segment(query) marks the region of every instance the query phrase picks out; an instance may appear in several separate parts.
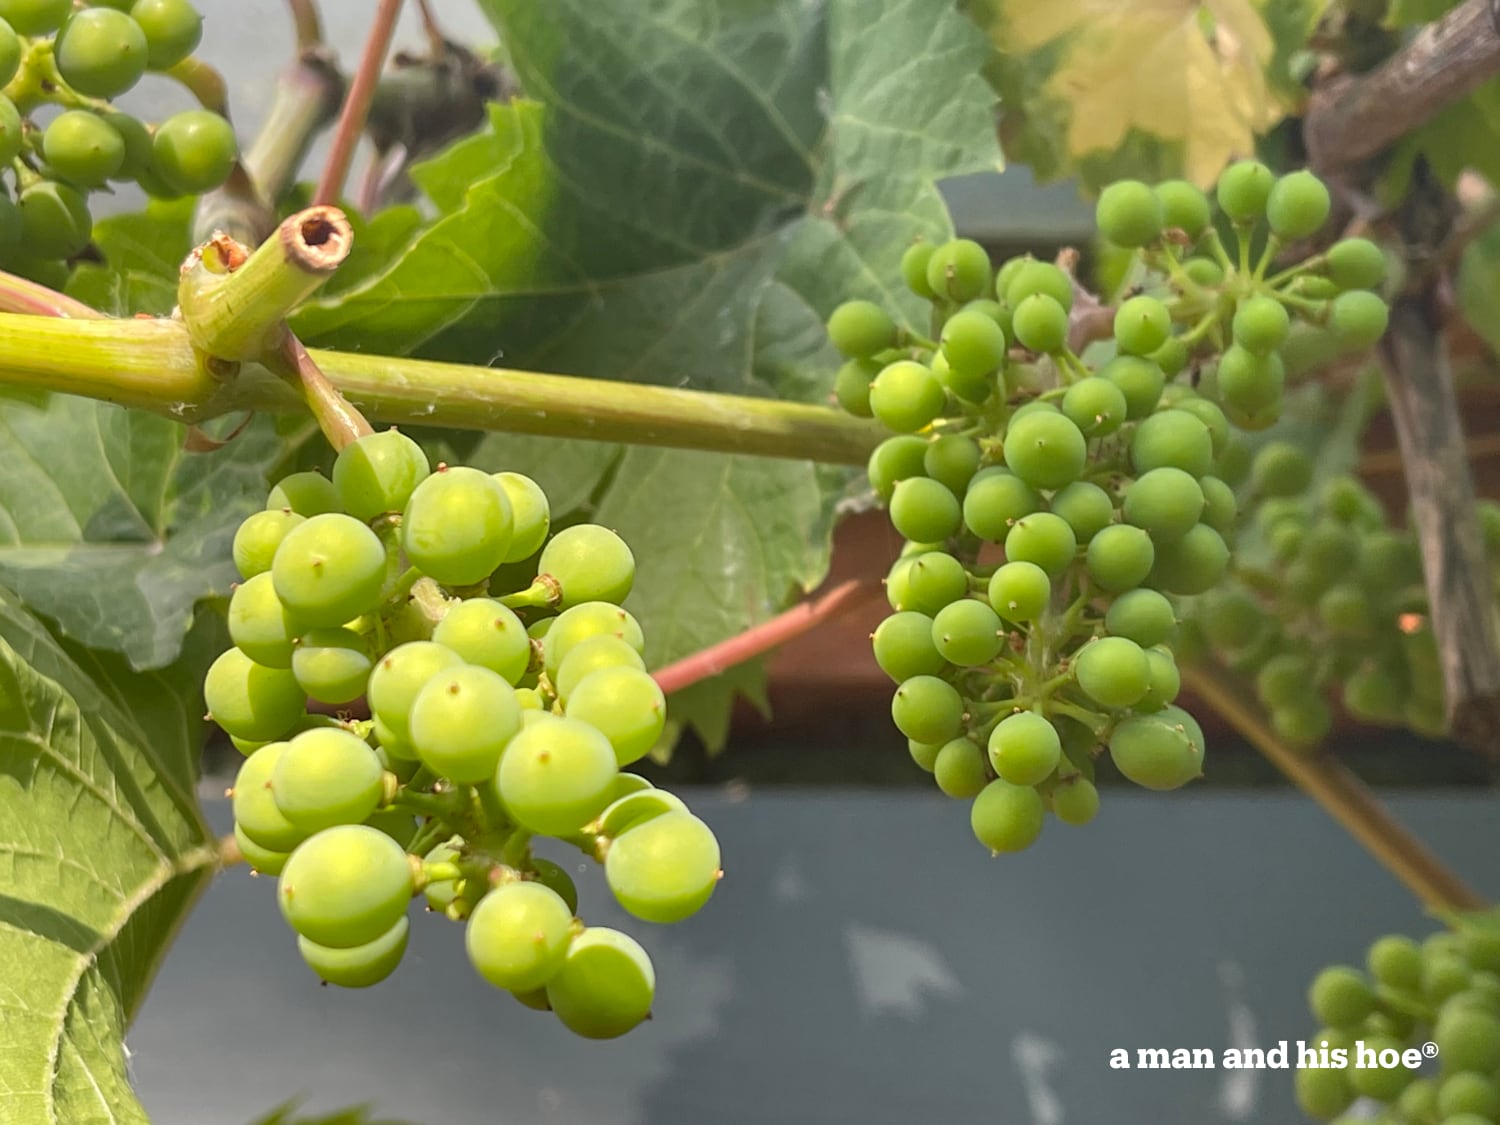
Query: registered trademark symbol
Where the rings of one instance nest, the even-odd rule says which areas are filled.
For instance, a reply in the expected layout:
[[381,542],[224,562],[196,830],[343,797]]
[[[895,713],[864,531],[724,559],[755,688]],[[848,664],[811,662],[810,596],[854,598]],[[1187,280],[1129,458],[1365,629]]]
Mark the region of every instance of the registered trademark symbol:
[[1435,1042],[1429,1041],[1422,1044],[1422,1052],[1425,1058],[1435,1058],[1439,1052],[1438,1046]]

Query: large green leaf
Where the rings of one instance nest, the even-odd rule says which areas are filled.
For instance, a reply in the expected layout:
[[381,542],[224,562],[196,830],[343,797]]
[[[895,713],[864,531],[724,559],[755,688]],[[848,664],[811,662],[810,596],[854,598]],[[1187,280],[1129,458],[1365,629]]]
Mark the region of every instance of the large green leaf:
[[105,259],[100,263],[79,265],[66,285],[68,294],[101,311],[122,317],[146,312],[161,316],[170,314],[176,304],[178,270],[191,248],[190,233],[193,199],[151,201],[143,212],[114,216],[102,220],[94,227],[93,242]]
[[234,577],[229,548],[237,522],[264,502],[266,468],[279,452],[271,420],[259,419],[221,450],[210,453],[186,453],[184,427],[168,419],[69,396],[0,396],[0,556],[0,581],[16,591],[30,608],[52,619],[66,635],[87,646],[123,653],[135,668],[160,667],[176,657],[198,600],[226,593]]
[[6,1125],[81,1125],[146,1121],[127,1080],[123,1036],[172,934],[214,869],[218,853],[194,800],[194,764],[203,729],[198,679],[217,632],[209,627],[194,631],[183,660],[154,674],[131,673],[117,658],[75,660],[10,591],[0,590],[0,856],[0,962],[5,968],[0,1084]]

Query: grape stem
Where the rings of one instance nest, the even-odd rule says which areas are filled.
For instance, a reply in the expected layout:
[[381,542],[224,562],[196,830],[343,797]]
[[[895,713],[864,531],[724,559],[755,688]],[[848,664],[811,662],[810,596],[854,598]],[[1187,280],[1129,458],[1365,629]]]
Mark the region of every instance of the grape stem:
[[655,671],[652,675],[664,693],[668,695],[718,675],[730,668],[763,654],[816,627],[885,597],[881,582],[871,579],[858,579],[843,582],[824,593],[741,633]]
[[363,130],[375,94],[381,70],[388,54],[403,0],[380,0],[357,70],[348,88],[333,137],[332,149],[314,194],[314,202],[326,204],[334,204],[342,192],[359,138]]
[[79,319],[106,319],[104,315],[93,308],[35,282],[0,271],[0,312],[27,315]]
[[165,72],[165,76],[179,83],[205,108],[227,119],[230,115],[229,111],[227,86],[223,77],[218,70],[196,58],[190,57],[179,62]]
[[1265,722],[1246,685],[1222,666],[1206,662],[1181,667],[1184,685],[1217,712],[1294,783],[1317,802],[1369,852],[1371,856],[1428,907],[1444,907],[1461,910],[1478,909],[1486,903],[1417,838],[1404,827],[1346,766],[1327,756],[1308,757],[1281,740]]
[[322,25],[319,11],[315,0],[288,0],[288,9],[293,21],[298,51],[303,51],[322,45],[323,41]]

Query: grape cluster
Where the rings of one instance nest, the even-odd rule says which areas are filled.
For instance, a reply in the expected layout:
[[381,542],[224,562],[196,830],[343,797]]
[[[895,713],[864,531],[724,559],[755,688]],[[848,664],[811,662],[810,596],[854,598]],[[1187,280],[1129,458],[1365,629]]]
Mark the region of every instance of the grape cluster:
[[[1500,932],[1492,915],[1465,917],[1456,930],[1437,933],[1420,943],[1399,934],[1382,937],[1369,946],[1364,969],[1335,965],[1320,972],[1309,987],[1310,1011],[1322,1027],[1307,1045],[1321,1051],[1326,1045],[1330,1065],[1298,1069],[1295,1094],[1303,1111],[1323,1122],[1339,1117],[1360,1097],[1386,1103],[1379,1115],[1339,1118],[1340,1123],[1375,1122],[1384,1125],[1494,1125],[1500,1121]],[[1420,1067],[1357,1067],[1357,1042],[1370,1051],[1403,1053],[1435,1042],[1436,1061]],[[1346,1065],[1338,1066],[1334,1051],[1344,1050]]]
[[[875,659],[897,684],[891,712],[915,759],[950,797],[971,801],[972,831],[993,852],[1021,851],[1039,837],[1048,811],[1065,823],[1086,824],[1098,811],[1093,762],[1105,750],[1124,777],[1149,789],[1172,790],[1202,775],[1202,728],[1174,701],[1180,689],[1177,598],[1202,595],[1226,575],[1239,503],[1227,478],[1241,472],[1248,454],[1233,424],[1257,426],[1280,407],[1279,323],[1328,310],[1262,279],[1264,268],[1236,270],[1211,232],[1209,199],[1189,184],[1123,184],[1107,189],[1099,201],[1099,224],[1109,238],[1137,249],[1149,282],[1114,309],[1111,339],[1082,357],[1071,344],[1075,280],[1057,265],[1021,257],[993,272],[984,248],[968,240],[910,246],[901,262],[906,285],[932,304],[930,339],[904,327],[872,301],[847,301],[828,320],[829,341],[848,358],[834,379],[834,397],[846,410],[897,432],[874,450],[867,475],[907,546],[886,579],[892,614],[873,633]],[[1311,232],[1327,215],[1327,192],[1303,173],[1272,181],[1251,207],[1242,184],[1260,165],[1231,167],[1219,188],[1220,205],[1241,226],[1269,213],[1275,238]],[[1222,348],[1218,395],[1175,378]],[[1244,358],[1254,377],[1226,397],[1224,361]],[[1186,257],[1187,248],[1203,244],[1225,260]],[[1195,261],[1220,271],[1212,280]]]
[[[65,262],[86,250],[93,230],[87,196],[113,182],[135,181],[151,194],[164,198],[206,192],[224,182],[237,158],[236,138],[229,122],[205,108],[181,112],[152,127],[114,106],[111,101],[132,89],[147,71],[166,71],[190,56],[201,38],[202,18],[189,0],[138,0],[75,7],[73,0],[0,0],[0,241],[0,268],[55,285],[66,279]],[[32,117],[43,107],[58,110],[43,126]]]
[[[365,436],[340,451],[331,477],[296,472],[272,489],[266,508],[242,522],[233,543],[240,575],[227,611],[233,646],[208,671],[204,690],[210,714],[246,756],[232,791],[236,839],[254,870],[279,877],[279,903],[307,964],[326,982],[352,987],[373,985],[393,972],[407,945],[407,903],[421,891],[431,909],[466,922],[467,954],[480,976],[586,1038],[621,1036],[649,1016],[655,972],[643,948],[623,933],[577,920],[577,891],[563,867],[532,854],[533,838],[553,836],[602,863],[610,890],[626,912],[652,923],[677,922],[705,905],[721,876],[719,847],[712,831],[677,798],[622,768],[646,756],[664,732],[666,700],[643,664],[643,631],[621,604],[632,588],[636,565],[627,544],[607,528],[583,523],[553,533],[544,491],[525,475],[430,464],[419,445],[394,430]],[[370,718],[309,713],[309,702],[345,709],[363,697]]]

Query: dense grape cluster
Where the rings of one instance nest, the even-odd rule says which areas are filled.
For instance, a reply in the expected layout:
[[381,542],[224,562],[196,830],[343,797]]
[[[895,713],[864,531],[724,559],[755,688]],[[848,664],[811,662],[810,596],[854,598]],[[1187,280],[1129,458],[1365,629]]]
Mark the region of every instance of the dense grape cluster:
[[[876,660],[898,685],[891,710],[917,761],[951,797],[969,800],[975,837],[996,853],[1021,850],[1038,838],[1048,812],[1067,823],[1085,824],[1099,808],[1093,762],[1105,749],[1123,776],[1149,789],[1172,790],[1202,775],[1204,744],[1199,724],[1174,702],[1179,690],[1177,598],[1202,595],[1227,574],[1239,503],[1228,479],[1241,471],[1248,453],[1233,427],[1260,429],[1279,414],[1285,377],[1278,352],[1294,318],[1345,325],[1348,345],[1368,346],[1384,327],[1385,305],[1365,288],[1318,299],[1304,292],[1308,281],[1350,286],[1379,282],[1373,262],[1329,280],[1329,261],[1350,259],[1347,244],[1269,281],[1263,276],[1279,240],[1305,237],[1329,214],[1326,188],[1304,172],[1277,179],[1258,163],[1230,167],[1218,188],[1218,202],[1240,236],[1241,265],[1231,262],[1210,222],[1210,200],[1190,184],[1115,184],[1098,201],[1098,224],[1107,238],[1138,250],[1142,281],[1115,307],[1110,341],[1073,347],[1074,279],[1059,266],[1023,257],[993,272],[984,248],[967,240],[910,246],[901,264],[907,286],[932,304],[930,339],[904,327],[872,301],[849,301],[827,322],[830,341],[848,360],[836,376],[833,395],[846,410],[896,431],[869,459],[868,478],[907,545],[886,580],[892,613],[872,636]],[[1249,266],[1249,240],[1263,217],[1273,232],[1260,265]],[[1354,317],[1341,310],[1369,299],[1374,310]]]
[[[1311,1013],[1321,1026],[1307,1046],[1327,1052],[1328,1064],[1296,1071],[1296,1097],[1302,1109],[1316,1120],[1376,1122],[1385,1125],[1494,1125],[1500,1121],[1500,930],[1493,915],[1464,916],[1455,931],[1436,933],[1420,943],[1399,934],[1382,937],[1369,946],[1364,967],[1335,966],[1322,970],[1312,982],[1308,995]],[[1384,1052],[1412,1052],[1413,1059],[1424,1059],[1423,1045],[1436,1044],[1435,1060],[1415,1066],[1357,1066],[1359,1045],[1378,1056]],[[1380,1114],[1340,1117],[1359,1097],[1385,1103]]]
[[[205,108],[181,112],[152,127],[113,106],[112,100],[130,91],[147,71],[167,71],[190,56],[201,38],[202,19],[190,0],[136,0],[132,3],[98,3],[76,7],[71,0],[0,0],[0,268],[54,285],[66,279],[66,262],[86,249],[93,231],[87,196],[115,182],[136,182],[153,196],[168,197],[202,193],[223,184],[237,157],[236,138],[229,122]],[[38,113],[53,114],[43,123]]]
[[[677,922],[704,906],[721,876],[719,847],[711,830],[676,797],[621,769],[645,756],[664,733],[665,699],[643,664],[643,631],[621,603],[632,587],[636,565],[627,544],[605,527],[583,524],[552,532],[548,501],[538,484],[521,474],[430,464],[419,445],[393,430],[367,436],[341,450],[331,477],[297,472],[274,487],[265,509],[244,520],[233,542],[234,559],[242,578],[228,605],[232,647],[211,666],[204,687],[210,714],[246,756],[232,791],[236,839],[254,870],[279,877],[279,902],[307,963],[326,982],[352,987],[373,985],[393,972],[407,945],[407,903],[420,891],[431,909],[466,922],[467,953],[480,976],[588,1038],[618,1037],[648,1017],[656,984],[646,952],[626,934],[577,920],[577,892],[564,868],[532,854],[533,838],[553,836],[602,863],[609,887],[624,910],[651,923]],[[369,719],[309,713],[309,701],[335,711],[364,698]]]

